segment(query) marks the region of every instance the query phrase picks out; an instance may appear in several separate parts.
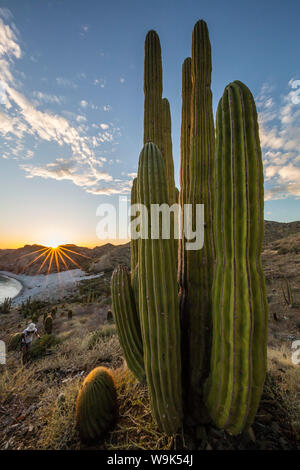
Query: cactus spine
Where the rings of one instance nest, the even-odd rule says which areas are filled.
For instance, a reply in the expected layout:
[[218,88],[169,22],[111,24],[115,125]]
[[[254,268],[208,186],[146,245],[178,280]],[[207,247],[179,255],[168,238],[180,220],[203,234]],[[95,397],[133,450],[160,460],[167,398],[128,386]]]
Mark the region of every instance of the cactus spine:
[[76,425],[79,431],[81,440],[85,442],[94,441],[102,436],[107,431],[114,421],[117,411],[117,395],[114,381],[111,372],[106,367],[97,367],[90,372],[83,382],[78,394],[76,402]]
[[260,257],[264,230],[263,207],[263,171],[255,103],[251,93],[245,85],[237,81],[227,85],[218,106],[217,117],[216,179],[215,186],[216,201],[214,225],[216,241],[216,265],[213,288],[213,338],[210,376],[206,384],[207,405],[213,419],[218,426],[236,434],[251,425],[258,407],[264,382],[266,365],[267,304],[265,290],[265,284]]
[[111,286],[113,310],[114,317],[120,341],[128,366],[140,382],[145,382],[145,376],[143,354],[143,348],[140,325],[132,288],[130,282],[130,278],[127,267],[121,264],[120,266],[116,267],[112,275]]
[[[153,414],[160,429],[169,434],[176,432],[180,426],[182,417],[181,386],[180,328],[178,298],[176,276],[176,263],[175,248],[173,240],[163,239],[160,233],[159,239],[147,238],[139,240],[139,308],[144,349],[144,359],[147,382],[149,387]],[[168,197],[164,162],[160,151],[154,143],[147,143],[140,154],[138,174],[139,202],[145,205],[148,210],[148,227],[150,228],[154,221],[151,216],[151,204],[157,204],[168,203]]]
[[[182,314],[187,330],[187,344],[183,344],[183,350],[187,356],[189,400],[193,408],[193,413],[199,414],[194,406],[195,402],[200,404],[199,395],[201,391],[201,384],[208,373],[210,348],[211,308],[211,293],[213,273],[214,255],[213,228],[212,222],[213,194],[214,128],[212,104],[211,81],[211,48],[207,26],[204,21],[200,19],[195,25],[192,38],[191,77],[192,82],[191,97],[191,116],[190,147],[188,151],[187,135],[182,141],[185,146],[183,159],[188,162],[186,173],[183,178],[186,183],[184,195],[193,208],[193,221],[196,221],[196,204],[204,204],[204,245],[202,249],[186,251],[186,266],[182,266],[183,271],[181,278],[186,279],[187,293]],[[188,103],[186,106],[188,114]]]

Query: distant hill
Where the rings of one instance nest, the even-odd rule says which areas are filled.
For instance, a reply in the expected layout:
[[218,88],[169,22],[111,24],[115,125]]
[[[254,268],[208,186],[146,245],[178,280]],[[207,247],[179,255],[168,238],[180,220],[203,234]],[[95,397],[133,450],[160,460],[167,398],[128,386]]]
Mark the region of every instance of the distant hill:
[[282,223],[271,221],[265,221],[265,227],[264,244],[265,246],[277,240],[282,239],[286,237],[300,233],[300,221],[296,221],[288,223]]
[[[65,271],[69,269],[81,269],[85,271],[93,272],[93,266],[98,264],[100,260],[105,256],[106,262],[111,264],[113,270],[114,265],[117,261],[117,257],[112,255],[111,262],[109,253],[120,252],[119,258],[124,262],[130,258],[130,244],[116,246],[109,243],[104,245],[96,247],[92,249],[73,245],[62,245],[60,250],[61,256],[46,252],[45,247],[38,245],[25,245],[24,247],[16,249],[5,249],[0,250],[0,271],[7,271],[19,274],[25,274],[29,275],[53,273],[60,271]],[[121,253],[127,253],[127,257]],[[106,269],[108,268],[106,263]]]
[[[57,255],[57,261],[60,271],[79,268],[87,272],[95,273],[112,271],[119,264],[125,264],[130,266],[130,243],[122,245],[113,245],[109,243],[92,249],[73,245],[62,245],[64,262]],[[47,255],[43,254],[44,247],[37,245],[27,245],[21,248],[13,249],[0,250],[0,270],[29,275],[40,274],[52,273],[58,271],[55,256],[53,256],[51,267],[49,271],[51,254],[43,265],[43,263]],[[281,251],[290,250],[297,253],[300,249],[300,221],[286,223],[282,223],[270,221],[265,221],[265,228],[264,249],[268,248]]]

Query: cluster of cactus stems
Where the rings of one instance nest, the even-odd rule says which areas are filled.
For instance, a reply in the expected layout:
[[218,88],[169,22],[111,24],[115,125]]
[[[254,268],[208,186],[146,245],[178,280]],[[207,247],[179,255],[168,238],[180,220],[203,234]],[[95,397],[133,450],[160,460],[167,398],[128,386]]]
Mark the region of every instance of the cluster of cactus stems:
[[[170,107],[167,99],[162,99],[162,66],[160,42],[156,31],[147,33],[145,44],[144,88],[145,98],[144,121],[144,146],[140,154],[137,178],[133,182],[130,202],[143,204],[148,210],[147,221],[141,218],[140,232],[145,222],[152,227],[150,205],[178,202],[182,209],[182,238],[178,244],[178,253],[172,230],[170,239],[163,239],[161,229],[158,238],[131,240],[131,280],[125,267],[116,268],[112,280],[113,309],[120,340],[128,366],[140,381],[146,376],[153,415],[160,429],[170,435],[182,427],[184,416],[192,416],[197,423],[207,420],[208,413],[217,426],[236,434],[248,428],[253,422],[263,388],[266,368],[267,307],[264,279],[260,258],[263,236],[263,173],[255,103],[249,89],[238,81],[227,86],[218,107],[216,128],[217,138],[216,147],[211,90],[211,47],[206,23],[200,19],[193,29],[191,58],[185,59],[182,68],[182,101],[180,193],[175,186],[172,151]],[[195,231],[196,204],[204,204],[204,245],[202,249],[187,250],[183,232],[185,222],[190,223]],[[192,204],[193,221],[185,219],[184,204]]]

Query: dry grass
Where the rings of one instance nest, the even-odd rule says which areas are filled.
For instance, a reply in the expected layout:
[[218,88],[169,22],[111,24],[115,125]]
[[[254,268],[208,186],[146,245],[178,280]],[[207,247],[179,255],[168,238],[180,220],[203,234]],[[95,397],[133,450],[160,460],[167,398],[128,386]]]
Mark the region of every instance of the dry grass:
[[300,439],[300,380],[299,378],[300,366],[292,363],[291,356],[292,351],[286,347],[283,343],[279,349],[268,348],[268,371],[278,385],[283,401],[288,412],[291,424],[295,432],[296,436]]

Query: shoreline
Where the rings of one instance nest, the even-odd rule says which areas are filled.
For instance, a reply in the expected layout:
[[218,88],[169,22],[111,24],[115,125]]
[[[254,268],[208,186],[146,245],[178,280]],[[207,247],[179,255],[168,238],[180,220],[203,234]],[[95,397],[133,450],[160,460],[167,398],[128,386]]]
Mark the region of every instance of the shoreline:
[[12,300],[13,306],[18,306],[29,298],[50,301],[59,300],[76,288],[77,283],[83,280],[96,278],[102,276],[102,274],[87,274],[79,269],[76,269],[59,272],[61,273],[42,274],[34,276],[23,274],[17,274],[6,271],[0,271],[0,275],[2,275],[15,280],[19,282],[22,286],[20,291]]
[[8,297],[13,301],[17,299],[23,293],[24,289],[24,284],[21,280],[16,277],[15,277],[14,273],[12,273],[5,271],[0,271],[0,275],[3,277],[10,279],[13,279],[19,283],[21,287],[18,293],[13,297]]

